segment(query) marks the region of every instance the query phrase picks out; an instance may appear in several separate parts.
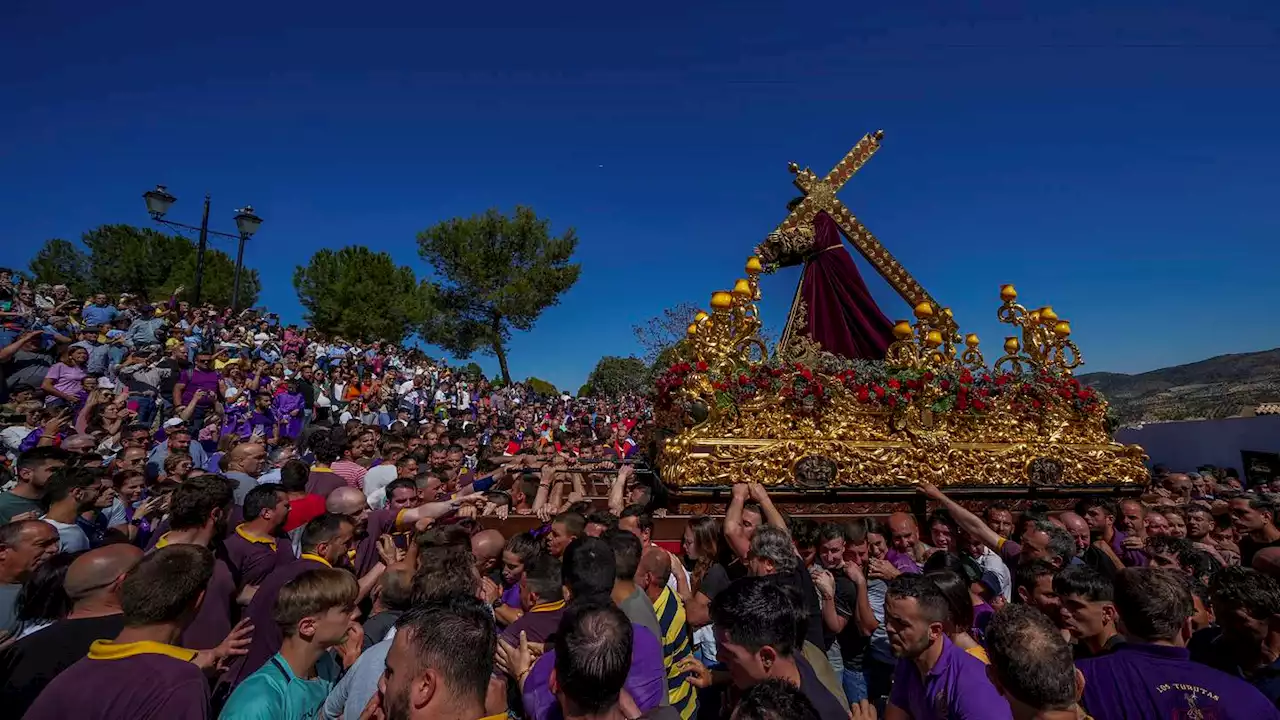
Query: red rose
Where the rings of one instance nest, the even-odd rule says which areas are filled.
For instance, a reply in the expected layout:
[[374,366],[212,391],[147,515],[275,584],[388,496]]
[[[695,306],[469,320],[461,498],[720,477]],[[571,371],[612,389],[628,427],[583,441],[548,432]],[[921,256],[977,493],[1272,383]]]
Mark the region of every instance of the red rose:
[[950,390],[951,384],[949,380],[944,379],[940,382],[939,386],[941,390],[946,391]]
[[889,407],[895,407],[897,402],[896,397],[890,395],[887,399],[887,403]]
[[984,411],[987,406],[981,399],[978,399],[973,401],[972,405],[974,410],[979,411]]
[[748,377],[744,374],[740,374],[738,378],[739,384],[745,385],[749,383]]
[[887,383],[888,387],[896,390],[900,388],[901,384],[898,379],[892,378]]
[[885,398],[885,389],[882,387],[877,385],[872,387],[872,393],[873,391],[878,398]]
[[926,383],[932,382],[934,378],[934,374],[930,371],[926,371],[923,375],[921,379]]
[[1039,400],[1033,400],[1031,404],[1033,409],[1038,409],[1042,408],[1043,403]]
[[960,373],[959,380],[961,383],[968,384],[973,382],[973,378],[972,374],[969,369],[965,369]]
[[995,380],[995,384],[1001,386],[1005,385],[1009,380],[1008,375],[1002,375],[1004,374],[996,376]]
[[1091,392],[1084,390],[1078,391],[1077,397],[1081,400],[1089,400],[1092,396]]
[[708,366],[706,362],[702,361],[698,361],[697,368],[699,372],[705,372],[708,370]]
[[783,371],[779,368],[775,368],[773,369],[772,369],[771,373],[773,377],[780,377]]
[[814,385],[814,394],[818,397],[822,397],[824,393],[824,387],[820,384]]
[[807,368],[800,368],[800,375],[808,381],[811,381],[813,377],[812,372]]
[[860,388],[857,393],[857,400],[861,403],[867,403],[870,399],[870,395],[868,390],[865,386]]
[[785,398],[789,398],[793,397],[794,393],[792,388],[786,387],[788,388],[784,388],[780,391],[780,395]]

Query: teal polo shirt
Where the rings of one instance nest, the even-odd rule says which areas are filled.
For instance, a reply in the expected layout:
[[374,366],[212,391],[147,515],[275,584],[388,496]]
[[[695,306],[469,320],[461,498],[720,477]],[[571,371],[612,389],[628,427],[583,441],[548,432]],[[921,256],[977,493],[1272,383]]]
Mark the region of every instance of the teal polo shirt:
[[321,677],[309,680],[298,678],[281,655],[277,653],[265,664],[236,687],[219,716],[220,720],[310,720],[319,716],[324,701],[334,684],[332,680]]

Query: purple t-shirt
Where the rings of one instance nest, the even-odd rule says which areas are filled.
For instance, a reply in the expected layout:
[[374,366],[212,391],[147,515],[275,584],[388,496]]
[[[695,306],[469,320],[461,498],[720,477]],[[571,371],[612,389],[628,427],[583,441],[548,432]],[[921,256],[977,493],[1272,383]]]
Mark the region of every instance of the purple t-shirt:
[[135,720],[206,720],[209,716],[210,689],[201,669],[189,661],[196,653],[182,648],[154,643],[129,643],[122,645],[99,640],[92,645],[88,656],[78,661],[51,681],[23,717],[32,720],[116,720],[120,718]]
[[208,407],[214,405],[218,395],[218,388],[219,374],[213,370],[201,370],[193,368],[182,373],[178,382],[184,384],[181,400],[184,406],[189,403],[195,395],[196,391],[202,389],[206,391],[205,398],[197,405]]
[[240,586],[251,585],[259,585],[272,570],[278,565],[290,563],[294,560],[292,545],[287,537],[274,538],[273,542],[247,538],[237,529],[230,532],[224,542],[229,563],[237,572]]
[[885,559],[897,568],[900,572],[910,574],[920,574],[923,572],[920,567],[910,555],[901,553],[894,549],[889,549],[886,555]]
[[[632,663],[624,687],[641,712],[646,712],[660,705],[667,694],[666,674],[661,643],[648,629],[633,623]],[[562,716],[560,707],[549,687],[549,677],[555,663],[555,649],[546,651],[535,664],[525,682],[523,700],[527,715],[535,720],[559,720]]]
[[[55,390],[78,398],[84,396],[84,391],[82,383],[87,374],[84,368],[66,365],[60,362],[51,366],[47,372],[45,378],[51,381]],[[50,395],[46,399],[46,404],[51,403],[60,398]]]
[[1131,718],[1185,718],[1202,717],[1217,720],[1278,720],[1280,712],[1264,695],[1246,681],[1190,660],[1189,652],[1185,648],[1134,642],[1117,645],[1115,652],[1077,662],[1077,666],[1086,679],[1082,703],[1086,711],[1097,720],[1115,720]]
[[1010,708],[987,678],[984,664],[955,645],[944,634],[942,652],[937,662],[925,677],[921,677],[914,663],[907,659],[899,659],[895,668],[889,703],[905,711],[915,720],[1013,720]]
[[1145,553],[1139,549],[1127,549],[1122,546],[1127,536],[1125,533],[1117,529],[1113,531],[1113,536],[1110,545],[1113,551],[1126,567],[1141,567],[1147,565],[1148,559]]

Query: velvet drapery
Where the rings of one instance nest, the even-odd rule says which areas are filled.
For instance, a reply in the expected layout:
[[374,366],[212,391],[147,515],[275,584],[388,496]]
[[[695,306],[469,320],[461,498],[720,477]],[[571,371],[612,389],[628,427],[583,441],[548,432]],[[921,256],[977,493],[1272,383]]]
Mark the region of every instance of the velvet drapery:
[[803,333],[821,345],[823,350],[852,359],[882,359],[893,338],[892,325],[871,296],[844,242],[836,223],[827,213],[821,211],[814,219],[815,240],[811,253],[805,263],[800,292],[806,307],[807,327]]

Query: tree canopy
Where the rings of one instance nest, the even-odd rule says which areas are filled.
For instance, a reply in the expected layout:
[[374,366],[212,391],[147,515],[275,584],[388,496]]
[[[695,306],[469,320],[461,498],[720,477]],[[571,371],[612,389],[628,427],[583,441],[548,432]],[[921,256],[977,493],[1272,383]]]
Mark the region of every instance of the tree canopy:
[[396,265],[391,256],[384,252],[374,252],[363,246],[348,246],[338,250],[322,249],[313,254],[308,265],[295,268],[293,283],[308,323],[322,332],[352,339],[400,343],[425,316],[426,298],[410,268]]
[[670,308],[665,309],[662,314],[649,319],[632,328],[637,341],[645,351],[644,358],[647,362],[653,363],[663,351],[672,347],[686,336],[688,325],[693,322],[699,308],[692,303],[682,302]]
[[525,385],[540,395],[551,396],[559,395],[557,388],[551,382],[535,377],[530,377],[525,380]]
[[601,358],[588,377],[587,384],[590,388],[592,395],[615,397],[627,394],[641,394],[645,392],[649,374],[649,367],[642,359],[631,357],[606,356]]
[[[179,285],[193,290],[197,252],[195,243],[185,238],[129,225],[104,225],[82,234],[81,241],[83,248],[63,239],[48,239],[28,265],[36,283],[67,284],[74,294],[81,296],[96,292],[112,294],[128,292],[159,301]],[[234,262],[228,254],[209,246],[206,250],[201,300],[221,305],[231,305],[234,277]],[[257,270],[244,268],[241,281],[241,306],[246,307],[256,303],[261,286]]]
[[436,279],[430,283],[433,311],[428,312],[419,332],[424,340],[466,360],[476,350],[497,357],[503,381],[510,383],[507,350],[512,331],[530,331],[544,309],[557,303],[561,295],[578,280],[581,265],[570,262],[578,240],[572,227],[557,237],[550,234],[548,220],[538,218],[531,208],[518,205],[513,216],[507,217],[495,209],[467,218],[454,218],[422,231],[417,238],[420,256],[433,267]]

